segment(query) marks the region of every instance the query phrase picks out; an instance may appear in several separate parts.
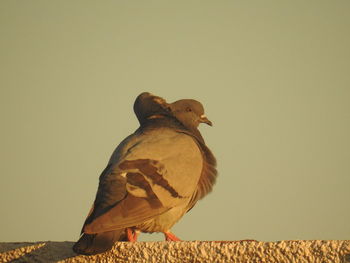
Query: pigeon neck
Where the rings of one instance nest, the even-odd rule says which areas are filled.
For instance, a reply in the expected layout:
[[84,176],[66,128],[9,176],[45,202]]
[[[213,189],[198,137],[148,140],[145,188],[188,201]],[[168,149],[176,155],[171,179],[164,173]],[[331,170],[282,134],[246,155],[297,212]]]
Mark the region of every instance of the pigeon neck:
[[162,127],[167,127],[172,128],[178,131],[178,132],[182,132],[187,134],[195,138],[201,143],[205,144],[204,140],[200,132],[197,127],[187,127],[183,125],[180,121],[175,118],[159,114],[156,114],[152,115],[147,118],[147,122],[142,124],[140,128],[140,129],[145,131],[145,130],[157,128]]
[[160,114],[154,114],[149,117],[142,123],[141,124],[140,128],[144,130],[157,128],[162,127],[177,128],[181,127],[181,124],[174,119],[174,118]]

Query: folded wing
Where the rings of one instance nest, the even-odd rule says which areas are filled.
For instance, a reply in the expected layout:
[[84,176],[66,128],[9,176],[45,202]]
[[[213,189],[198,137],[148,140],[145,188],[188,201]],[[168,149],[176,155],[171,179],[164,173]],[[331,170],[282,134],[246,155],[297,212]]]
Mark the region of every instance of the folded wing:
[[83,232],[91,234],[109,231],[135,226],[164,213],[173,207],[189,203],[195,193],[203,168],[203,156],[196,143],[191,136],[168,129],[161,131],[152,131],[146,134],[137,136],[138,140],[127,146],[128,150],[117,159],[110,163],[100,177],[100,182],[94,205],[83,227]]

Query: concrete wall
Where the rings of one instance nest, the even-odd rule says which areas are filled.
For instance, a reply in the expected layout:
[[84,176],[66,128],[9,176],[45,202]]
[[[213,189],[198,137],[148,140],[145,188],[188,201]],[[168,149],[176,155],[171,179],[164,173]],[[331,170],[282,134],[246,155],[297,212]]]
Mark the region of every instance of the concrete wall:
[[0,262],[181,262],[185,263],[190,262],[239,262],[256,263],[260,262],[277,263],[291,262],[306,263],[314,262],[317,263],[345,263],[350,262],[350,240],[344,241],[328,241],[317,240],[313,241],[291,241],[269,242],[247,241],[228,241],[224,242],[206,241],[178,242],[139,242],[135,243],[123,242],[118,242],[112,251],[103,254],[92,256],[77,256],[71,249],[73,242],[53,242],[21,243],[0,243]]

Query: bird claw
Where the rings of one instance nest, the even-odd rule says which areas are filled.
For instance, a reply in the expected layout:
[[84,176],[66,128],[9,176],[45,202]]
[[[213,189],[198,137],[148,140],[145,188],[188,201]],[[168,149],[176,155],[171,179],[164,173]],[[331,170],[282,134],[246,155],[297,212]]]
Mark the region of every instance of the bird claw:
[[173,234],[174,233],[168,232],[164,232],[165,237],[166,241],[181,241],[181,239],[180,239]]
[[126,229],[127,234],[127,238],[129,242],[136,242],[138,237],[138,232],[133,229],[129,228]]

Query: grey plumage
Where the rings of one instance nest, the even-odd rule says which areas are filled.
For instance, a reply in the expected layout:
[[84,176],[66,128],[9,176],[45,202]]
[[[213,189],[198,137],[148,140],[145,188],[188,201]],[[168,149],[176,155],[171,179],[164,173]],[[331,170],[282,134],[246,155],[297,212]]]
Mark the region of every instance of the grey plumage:
[[140,123],[140,128],[122,142],[113,153],[106,168],[101,174],[99,185],[94,204],[84,224],[82,231],[82,236],[73,247],[74,251],[80,254],[92,254],[101,253],[110,249],[116,241],[128,241],[127,230],[146,232],[164,232],[167,238],[171,239],[170,229],[178,220],[212,189],[217,174],[215,158],[205,144],[203,139],[197,128],[200,122],[211,123],[204,115],[204,108],[199,102],[192,100],[182,100],[169,104],[163,99],[148,93],[141,93],[134,103],[134,111]]

